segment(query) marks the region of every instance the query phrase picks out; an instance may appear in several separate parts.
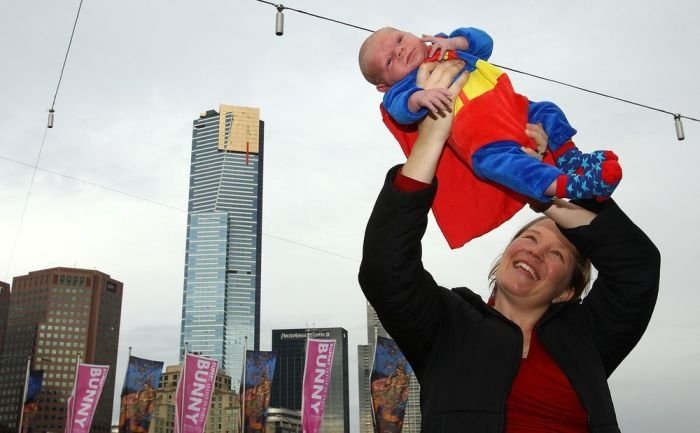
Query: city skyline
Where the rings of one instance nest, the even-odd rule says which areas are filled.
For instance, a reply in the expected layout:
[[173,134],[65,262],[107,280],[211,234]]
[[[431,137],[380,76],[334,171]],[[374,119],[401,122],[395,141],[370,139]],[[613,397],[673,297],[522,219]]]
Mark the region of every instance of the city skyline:
[[[266,124],[260,349],[270,350],[272,329],[343,326],[349,333],[351,432],[357,433],[357,345],[366,344],[366,302],[356,282],[364,227],[388,167],[406,159],[382,123],[378,107],[382,96],[363,80],[357,65],[357,51],[368,32],[285,10],[285,35],[275,36],[275,8],[257,1],[124,2],[84,3],[56,102],[54,128],[45,127],[78,4],[61,2],[12,2],[0,18],[0,39],[6,67],[0,68],[0,183],[1,281],[36,270],[60,266],[105,270],[125,283],[116,388],[124,378],[129,346],[135,356],[177,364],[179,356],[192,123],[201,110],[226,102],[260,109]],[[692,163],[700,158],[700,124],[684,119],[685,141],[676,140],[672,115],[620,102],[518,73],[508,73],[516,89],[534,100],[550,100],[560,105],[577,131],[576,142],[584,150],[610,148],[620,156],[624,177],[613,197],[658,246],[662,253],[661,290],[654,315],[644,338],[609,380],[621,430],[643,433],[692,430],[695,392],[700,376],[692,361],[700,355],[697,344],[700,322],[694,308],[700,301],[694,255],[686,249],[700,241],[694,200],[697,171]],[[516,2],[498,1],[477,8],[452,0],[437,4],[444,13],[420,13],[426,4],[398,1],[337,3],[309,0],[284,4],[368,28],[393,25],[416,34],[446,32],[465,26],[481,27],[494,37],[494,63],[697,118],[700,87],[694,85],[700,59],[693,55],[700,38],[695,21],[700,3],[690,1],[642,2]],[[507,224],[457,250],[450,251],[431,217],[422,248],[426,267],[444,287],[467,286],[486,299],[488,269],[517,227],[535,215],[527,208]]]

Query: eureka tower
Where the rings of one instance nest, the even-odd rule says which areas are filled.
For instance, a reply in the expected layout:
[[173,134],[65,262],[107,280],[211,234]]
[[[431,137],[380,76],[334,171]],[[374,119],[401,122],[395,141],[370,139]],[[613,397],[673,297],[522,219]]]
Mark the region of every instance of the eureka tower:
[[259,350],[260,318],[260,290],[263,171],[263,152],[264,122],[259,119],[259,109],[255,108],[220,105],[219,111],[211,110],[201,114],[193,123],[184,280],[180,345],[180,360],[185,350],[218,359],[228,375],[235,381],[241,378],[244,346],[251,350]]

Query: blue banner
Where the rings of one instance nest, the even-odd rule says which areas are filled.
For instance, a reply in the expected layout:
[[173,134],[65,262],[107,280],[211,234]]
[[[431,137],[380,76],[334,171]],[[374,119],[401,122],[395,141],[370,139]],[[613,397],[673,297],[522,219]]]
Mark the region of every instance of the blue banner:
[[370,380],[372,404],[376,433],[400,433],[402,428],[408,398],[410,379],[412,369],[393,339],[378,336],[376,341],[374,359]]
[[26,398],[23,407],[23,411],[21,431],[23,433],[33,433],[32,421],[39,408],[38,401],[43,385],[43,370],[31,370],[26,385]]
[[264,433],[271,392],[271,386],[274,374],[276,359],[276,353],[269,351],[246,351],[244,390],[243,397],[244,395],[242,408],[244,412],[244,433]]
[[119,423],[119,433],[143,433],[149,431],[150,423],[155,405],[156,393],[164,363],[130,356],[124,384],[121,395],[121,403]]

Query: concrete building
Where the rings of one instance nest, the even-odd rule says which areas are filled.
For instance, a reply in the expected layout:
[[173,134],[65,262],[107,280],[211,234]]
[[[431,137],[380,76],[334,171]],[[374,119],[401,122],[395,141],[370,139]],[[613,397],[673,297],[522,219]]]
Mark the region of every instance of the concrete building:
[[300,411],[270,407],[268,410],[268,414],[265,429],[265,433],[302,433],[301,419],[301,415]]
[[0,362],[0,429],[18,430],[19,412],[26,373],[27,359],[31,360],[31,369],[44,371],[43,389],[38,398],[39,410],[32,418],[33,431],[57,433],[63,432],[66,412],[66,399],[73,390],[76,362],[80,359],[83,363],[109,365],[110,371],[93,419],[91,433],[110,433],[123,287],[122,283],[99,271],[93,270],[58,267],[33,272],[13,279],[8,311],[6,333]]
[[3,343],[7,321],[9,308],[10,298],[10,284],[0,281],[0,354],[2,354]]
[[[358,345],[358,381],[359,413],[359,425],[360,433],[374,433],[370,389],[370,380],[376,336],[391,338],[381,324],[373,307],[367,302],[367,325],[368,345]],[[420,433],[421,418],[420,405],[420,386],[414,374],[412,373],[409,388],[409,395],[401,433]]]
[[[240,400],[238,394],[232,391],[231,377],[227,375],[220,369],[217,374],[211,403],[204,433],[237,433],[241,432],[240,423]],[[156,404],[154,410],[149,429],[149,433],[174,433],[176,390],[181,371],[181,365],[166,366],[166,371],[161,375],[160,384],[157,390]]]
[[330,385],[321,429],[321,433],[349,433],[349,403],[347,331],[342,328],[315,328],[311,329],[285,329],[272,331],[272,349],[277,355],[270,402],[270,407],[301,411],[302,389],[306,351],[306,344],[307,338],[332,339],[336,341],[333,361],[331,369]]
[[221,105],[219,111],[211,110],[201,114],[193,123],[191,163],[180,350],[182,355],[186,344],[189,351],[217,359],[227,375],[240,381],[246,337],[248,350],[259,350],[260,316],[260,291],[264,124],[259,118],[259,109]]

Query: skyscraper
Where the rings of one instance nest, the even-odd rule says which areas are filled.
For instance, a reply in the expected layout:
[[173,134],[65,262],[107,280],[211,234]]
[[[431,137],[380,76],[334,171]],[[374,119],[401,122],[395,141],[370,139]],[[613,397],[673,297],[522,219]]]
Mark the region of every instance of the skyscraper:
[[5,333],[5,329],[7,322],[8,313],[10,298],[10,284],[0,281],[0,354],[2,353],[3,341]]
[[289,329],[272,331],[272,350],[277,353],[276,364],[271,393],[270,406],[276,408],[301,410],[301,402],[307,338],[326,339],[334,339],[336,343],[331,371],[330,385],[325,408],[325,413],[321,428],[321,433],[349,433],[349,411],[348,358],[347,331],[342,328],[316,328],[312,329]]
[[[370,381],[376,336],[391,338],[381,324],[373,307],[367,302],[367,323],[368,345],[358,345],[358,380],[359,412],[359,423],[360,433],[374,433],[372,414],[370,387]],[[401,433],[419,433],[421,429],[420,394],[420,386],[414,374],[412,373],[409,388],[409,395]]]
[[110,369],[93,421],[91,433],[110,433],[123,288],[122,283],[99,271],[59,267],[37,271],[13,279],[5,338],[0,367],[0,430],[16,431],[28,358],[32,369],[44,371],[43,389],[38,398],[39,410],[33,417],[32,426],[36,432],[59,432],[64,430],[67,398],[73,389],[76,363],[79,356],[83,363],[109,365]]
[[192,146],[181,333],[181,360],[184,349],[217,359],[234,382],[241,378],[245,338],[248,350],[258,350],[260,327],[260,293],[263,151],[264,124],[259,118],[259,109],[221,105],[219,111],[209,110],[193,122]]

